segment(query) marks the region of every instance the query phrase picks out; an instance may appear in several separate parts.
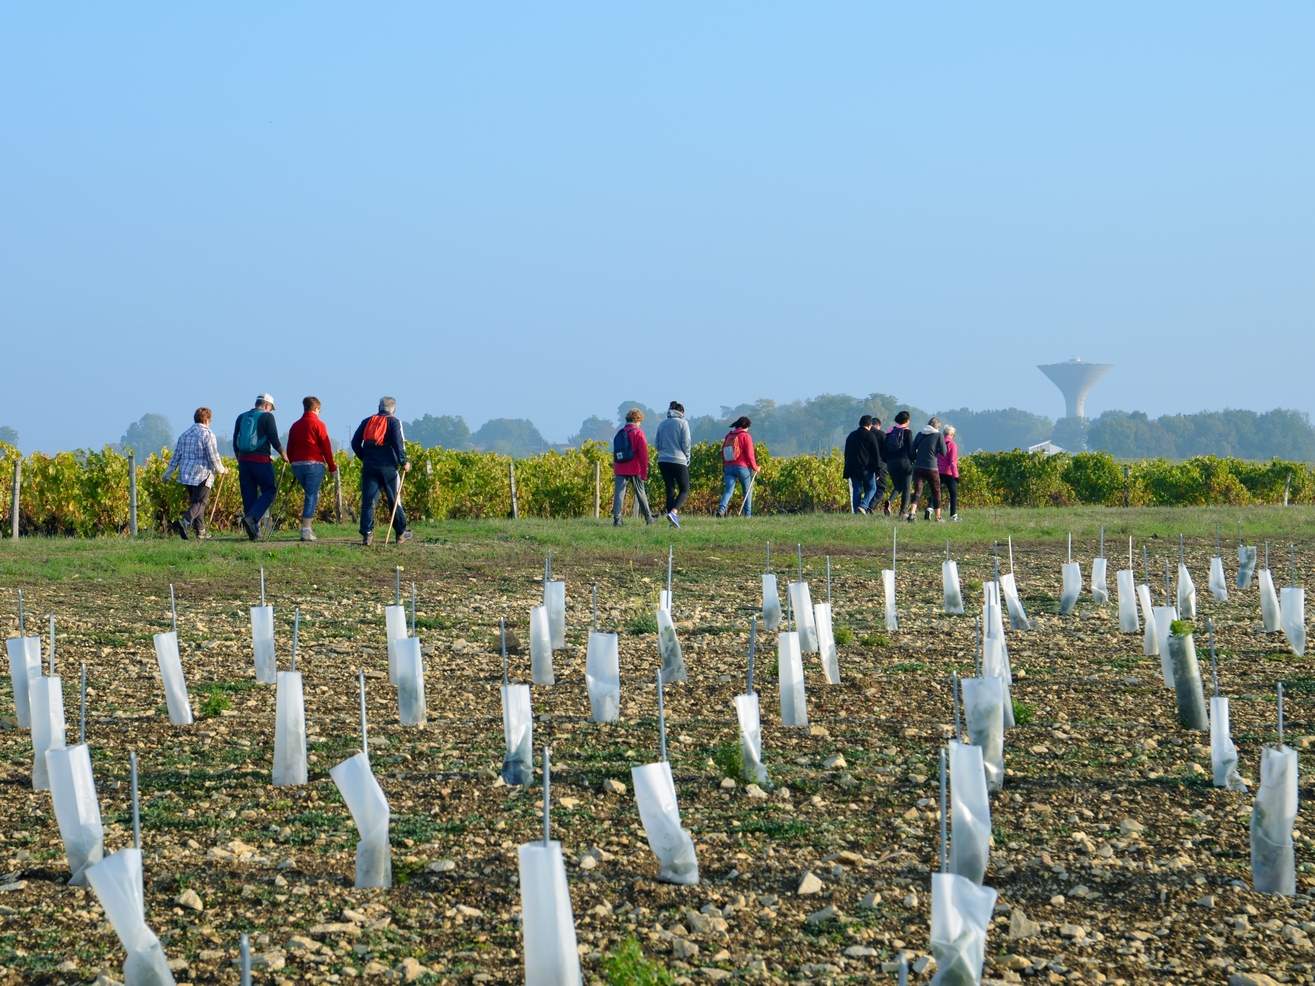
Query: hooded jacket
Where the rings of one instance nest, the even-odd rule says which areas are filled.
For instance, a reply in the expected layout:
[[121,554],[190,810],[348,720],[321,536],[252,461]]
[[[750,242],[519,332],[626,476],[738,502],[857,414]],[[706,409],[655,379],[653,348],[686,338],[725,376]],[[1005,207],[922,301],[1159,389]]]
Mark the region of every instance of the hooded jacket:
[[860,426],[847,436],[844,451],[844,466],[842,478],[855,479],[881,471],[883,464],[880,445],[879,432]]
[[946,447],[945,440],[939,429],[929,424],[923,427],[913,441],[912,454],[915,469],[925,469],[937,472],[938,464],[938,456],[946,455],[948,451]]
[[658,426],[654,440],[654,446],[658,452],[658,461],[684,465],[688,465],[691,451],[691,432],[682,412],[674,410],[667,411],[667,416]]

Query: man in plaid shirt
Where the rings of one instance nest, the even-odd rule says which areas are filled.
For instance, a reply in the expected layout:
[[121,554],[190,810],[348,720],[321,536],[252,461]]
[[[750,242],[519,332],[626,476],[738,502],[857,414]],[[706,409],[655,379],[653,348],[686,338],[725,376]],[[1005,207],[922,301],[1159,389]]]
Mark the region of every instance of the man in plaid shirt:
[[227,471],[218,453],[215,438],[208,425],[212,417],[211,410],[202,406],[194,413],[194,424],[179,437],[172,455],[170,465],[163,478],[166,482],[172,474],[177,474],[177,481],[186,486],[189,494],[189,507],[182,517],[174,522],[173,528],[185,541],[194,530],[198,539],[207,539],[211,537],[205,526],[206,509],[214,476]]

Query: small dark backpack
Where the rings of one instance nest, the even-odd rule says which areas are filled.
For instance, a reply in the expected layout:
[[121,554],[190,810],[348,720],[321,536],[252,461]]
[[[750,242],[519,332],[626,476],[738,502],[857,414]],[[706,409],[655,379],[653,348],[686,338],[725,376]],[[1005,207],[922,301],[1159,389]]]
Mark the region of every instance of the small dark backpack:
[[907,458],[906,447],[908,430],[903,428],[895,428],[886,437],[886,443],[887,457]]
[[630,462],[635,456],[635,451],[629,433],[629,429],[623,427],[614,435],[613,450],[614,462],[619,463]]

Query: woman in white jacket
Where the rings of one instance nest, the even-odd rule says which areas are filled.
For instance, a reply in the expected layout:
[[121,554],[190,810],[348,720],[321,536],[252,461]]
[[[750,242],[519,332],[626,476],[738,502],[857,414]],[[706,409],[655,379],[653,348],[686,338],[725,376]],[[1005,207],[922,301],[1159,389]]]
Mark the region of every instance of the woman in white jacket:
[[684,408],[678,401],[671,401],[666,417],[658,426],[653,443],[658,452],[658,466],[665,485],[666,513],[670,526],[679,528],[679,511],[689,494],[689,464],[692,446],[690,428],[684,417]]

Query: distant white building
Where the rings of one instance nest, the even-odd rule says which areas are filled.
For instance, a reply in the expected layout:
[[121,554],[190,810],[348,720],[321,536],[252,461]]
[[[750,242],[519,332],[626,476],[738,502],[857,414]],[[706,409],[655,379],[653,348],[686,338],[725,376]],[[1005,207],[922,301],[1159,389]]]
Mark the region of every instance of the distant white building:
[[1067,450],[1048,440],[1047,441],[1031,446],[1026,450],[1030,453],[1039,453],[1048,456],[1066,452]]

